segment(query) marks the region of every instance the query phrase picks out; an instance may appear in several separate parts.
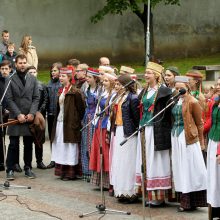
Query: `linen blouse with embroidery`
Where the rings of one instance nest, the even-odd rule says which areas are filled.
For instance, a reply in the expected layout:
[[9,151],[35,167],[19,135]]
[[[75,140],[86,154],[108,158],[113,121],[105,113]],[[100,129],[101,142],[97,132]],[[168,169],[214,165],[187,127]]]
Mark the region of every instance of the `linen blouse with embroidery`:
[[59,122],[63,122],[64,116],[64,105],[65,95],[65,91],[64,89],[59,97],[59,105],[60,109],[59,114],[57,120]]

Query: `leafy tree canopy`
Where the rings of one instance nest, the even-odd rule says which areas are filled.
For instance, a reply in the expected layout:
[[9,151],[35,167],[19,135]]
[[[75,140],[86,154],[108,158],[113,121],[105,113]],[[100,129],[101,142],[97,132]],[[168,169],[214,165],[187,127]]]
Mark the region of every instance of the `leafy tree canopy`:
[[[93,16],[92,15],[91,20],[93,23],[97,23],[98,21],[103,19],[105,15],[110,14],[118,14],[122,15],[124,11],[125,11],[129,9],[134,13],[141,19],[144,24],[146,20],[147,8],[147,6],[148,0],[106,0],[106,5]],[[180,0],[151,0],[151,7],[155,7],[158,3],[162,2],[166,5],[178,5],[180,4]]]

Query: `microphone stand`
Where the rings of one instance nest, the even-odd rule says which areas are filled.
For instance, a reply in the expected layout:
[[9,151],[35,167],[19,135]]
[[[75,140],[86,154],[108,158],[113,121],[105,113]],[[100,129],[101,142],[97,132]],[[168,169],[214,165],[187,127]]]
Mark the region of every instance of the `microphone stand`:
[[[132,213],[128,212],[122,211],[110,209],[107,209],[105,203],[103,188],[103,148],[102,141],[103,143],[102,134],[102,122],[103,116],[106,110],[110,108],[116,101],[126,93],[126,90],[121,94],[111,103],[103,110],[100,113],[96,114],[95,120],[98,116],[99,117],[100,129],[100,147],[99,145],[100,153],[100,178],[101,196],[101,204],[96,205],[96,209],[97,210],[93,211],[79,215],[80,218],[82,218],[89,215],[97,213],[101,214],[105,214],[106,212],[122,214],[130,215]],[[81,129],[82,130],[86,128],[94,119]]]
[[[122,146],[130,139],[134,136],[139,132],[145,131],[144,130],[144,128],[151,122],[156,118],[168,108],[172,105],[177,101],[179,97],[178,96],[175,100],[174,98],[172,102],[171,102],[163,109],[154,116],[147,122],[143,125],[141,127],[128,137],[124,139],[125,140],[120,143],[121,147]],[[141,169],[142,175],[141,173],[142,179],[141,183],[142,193],[142,198],[143,216],[143,220],[145,220],[145,191],[146,191],[145,187],[145,183],[146,167],[144,167],[145,162],[143,160],[143,154],[145,155],[145,149],[144,152],[142,152],[142,162]],[[142,143],[142,137],[140,137],[141,139],[141,143],[142,145],[145,143]],[[146,157],[145,158],[146,160]]]
[[124,139],[125,140],[121,142],[120,145],[123,146],[128,140],[134,136],[140,131],[141,131],[151,122],[156,118],[168,108],[178,100],[179,99],[175,99],[171,102],[163,109],[154,116],[147,122],[138,129],[132,134],[128,137]]
[[[5,141],[3,125],[3,113],[2,113],[3,111],[2,104],[8,89],[11,83],[12,79],[16,72],[15,70],[8,78],[9,80],[6,86],[3,94],[0,101],[0,115],[1,131],[2,135],[1,139],[2,137],[3,151],[4,159],[5,173],[6,171],[6,150]],[[14,185],[10,185],[9,181],[5,181],[5,183],[4,184],[0,184],[0,187],[3,187],[5,189],[9,189],[11,187],[16,188],[31,189],[31,187],[29,186],[22,186]]]

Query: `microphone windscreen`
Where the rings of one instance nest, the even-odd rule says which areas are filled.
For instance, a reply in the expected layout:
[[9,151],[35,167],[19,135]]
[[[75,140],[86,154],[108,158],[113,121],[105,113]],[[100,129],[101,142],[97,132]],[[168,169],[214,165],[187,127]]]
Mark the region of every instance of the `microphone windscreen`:
[[179,90],[179,94],[180,94],[182,95],[186,93],[186,89],[183,88]]

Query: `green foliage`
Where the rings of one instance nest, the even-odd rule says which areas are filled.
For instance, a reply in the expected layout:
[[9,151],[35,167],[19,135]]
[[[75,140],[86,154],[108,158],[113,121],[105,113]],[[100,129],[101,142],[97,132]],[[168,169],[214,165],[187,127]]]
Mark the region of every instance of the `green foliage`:
[[[122,15],[124,11],[130,10],[134,13],[135,13],[140,19],[142,15],[143,17],[143,13],[146,13],[145,8],[147,6],[148,0],[106,0],[106,5],[101,9],[93,16],[91,18],[91,22],[96,23],[104,18],[105,15],[110,14],[117,14]],[[178,5],[180,4],[180,0],[151,0],[151,6],[154,7],[159,3],[161,2],[165,4],[166,5],[170,4],[173,5],[177,4]]]
[[[176,59],[162,60],[164,61],[163,65],[165,68],[169,66],[174,66],[178,67],[182,75],[183,74],[184,74],[195,65],[218,65],[219,63],[220,57],[220,53],[217,53],[217,54],[206,56],[191,58]],[[123,65],[128,66],[134,68],[136,73],[144,73],[145,69],[143,62],[137,63],[133,63],[129,62],[131,63],[122,63],[115,65],[119,70],[121,68],[119,67]],[[50,73],[49,75],[50,70],[49,69],[47,70],[43,70],[39,71],[38,78],[41,81],[46,84],[49,82],[50,78]]]

